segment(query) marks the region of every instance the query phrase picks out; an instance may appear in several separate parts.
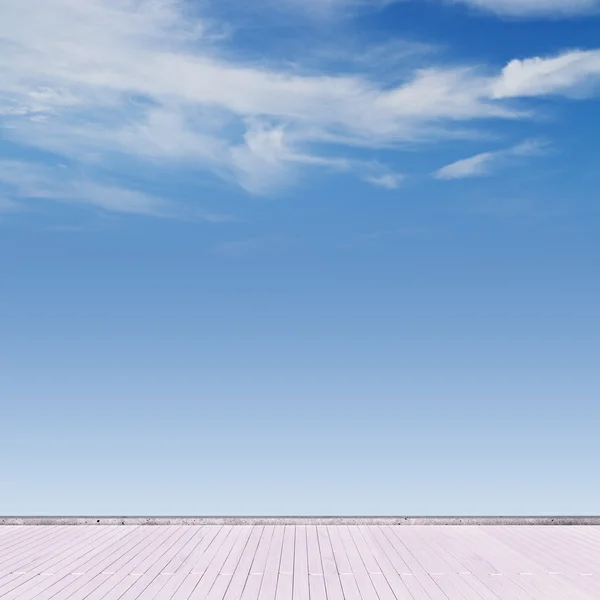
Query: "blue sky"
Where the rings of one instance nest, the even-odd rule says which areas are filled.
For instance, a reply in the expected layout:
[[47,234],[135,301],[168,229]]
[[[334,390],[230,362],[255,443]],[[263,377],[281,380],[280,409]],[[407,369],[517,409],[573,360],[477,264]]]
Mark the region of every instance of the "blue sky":
[[395,514],[595,514],[600,506],[600,487],[597,483],[600,331],[600,145],[600,3],[595,0],[180,0],[21,0],[0,5],[0,399],[0,514],[390,515]]

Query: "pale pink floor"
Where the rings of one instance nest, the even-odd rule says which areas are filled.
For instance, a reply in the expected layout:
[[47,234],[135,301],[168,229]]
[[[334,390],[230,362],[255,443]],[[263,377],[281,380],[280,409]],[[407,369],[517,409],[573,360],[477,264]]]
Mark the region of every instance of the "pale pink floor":
[[324,600],[481,599],[600,600],[600,527],[588,526],[558,527],[524,526],[471,527],[467,526],[325,526],[297,525],[274,526],[0,526],[0,600]]

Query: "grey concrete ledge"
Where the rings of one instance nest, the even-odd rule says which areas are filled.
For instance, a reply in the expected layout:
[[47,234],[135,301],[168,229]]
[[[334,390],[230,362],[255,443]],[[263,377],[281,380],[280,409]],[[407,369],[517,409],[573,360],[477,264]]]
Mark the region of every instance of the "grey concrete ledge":
[[125,516],[126,517],[94,516],[8,516],[0,518],[0,526],[21,525],[123,525],[127,526],[146,525],[160,526],[165,525],[389,525],[412,526],[426,525],[433,526],[507,526],[511,525],[534,526],[600,526],[600,516],[490,517],[451,516],[447,517],[402,517],[237,517],[187,517],[183,516],[161,517]]

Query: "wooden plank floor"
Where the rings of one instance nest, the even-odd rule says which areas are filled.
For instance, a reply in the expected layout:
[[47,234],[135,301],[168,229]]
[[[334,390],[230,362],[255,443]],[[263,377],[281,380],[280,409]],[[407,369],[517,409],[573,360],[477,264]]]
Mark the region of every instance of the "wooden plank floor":
[[95,526],[25,525],[21,526],[0,526],[0,600],[456,600],[538,599],[543,600],[600,600],[600,526],[416,526],[402,527],[386,525],[238,525]]

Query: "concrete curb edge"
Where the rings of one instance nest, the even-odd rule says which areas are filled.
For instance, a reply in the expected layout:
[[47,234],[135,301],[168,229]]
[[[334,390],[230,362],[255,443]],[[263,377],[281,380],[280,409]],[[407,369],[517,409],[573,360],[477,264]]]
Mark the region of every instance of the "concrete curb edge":
[[195,517],[189,516],[72,516],[0,516],[0,526],[23,525],[124,525],[128,526],[147,525],[157,526],[168,525],[346,525],[457,526],[600,526],[600,516],[545,516],[519,517],[515,516],[483,517],[457,516],[439,517],[432,516],[362,517],[334,516],[324,517],[278,517],[224,516]]

